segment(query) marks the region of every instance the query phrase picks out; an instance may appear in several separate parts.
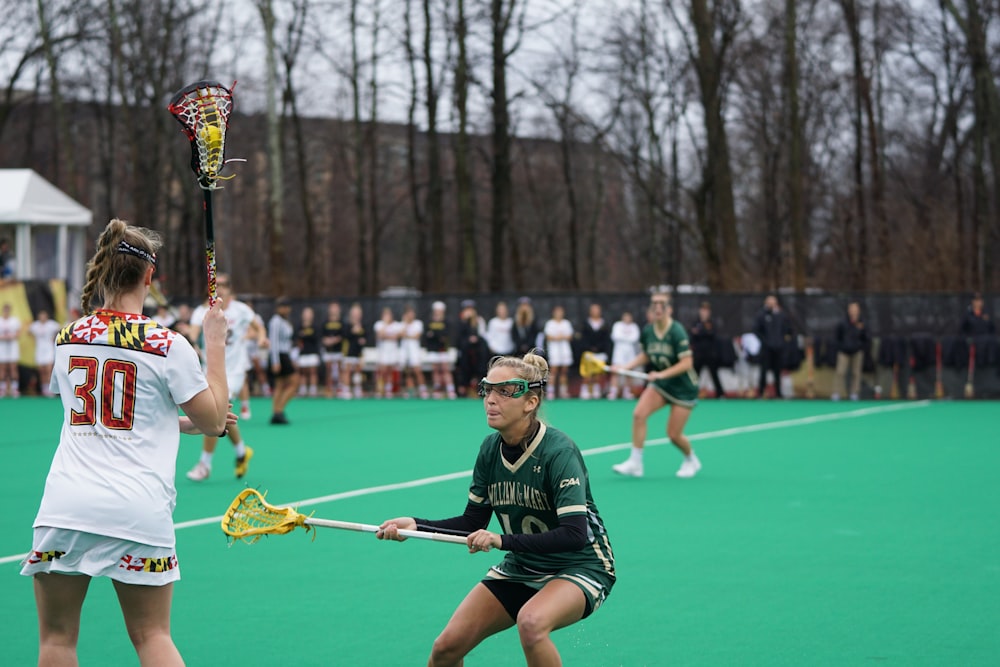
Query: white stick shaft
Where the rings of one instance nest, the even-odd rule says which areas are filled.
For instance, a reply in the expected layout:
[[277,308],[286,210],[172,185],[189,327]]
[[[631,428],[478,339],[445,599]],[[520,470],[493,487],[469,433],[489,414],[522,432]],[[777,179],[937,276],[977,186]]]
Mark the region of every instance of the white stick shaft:
[[607,370],[612,373],[625,376],[639,379],[648,380],[648,374],[641,371],[622,369],[615,370],[608,367]]
[[[375,525],[313,518],[308,518],[303,522],[307,525],[355,531],[375,533],[379,527]],[[405,537],[430,540],[447,542],[465,545],[467,544],[466,538],[462,536],[411,530],[398,530],[398,534]]]

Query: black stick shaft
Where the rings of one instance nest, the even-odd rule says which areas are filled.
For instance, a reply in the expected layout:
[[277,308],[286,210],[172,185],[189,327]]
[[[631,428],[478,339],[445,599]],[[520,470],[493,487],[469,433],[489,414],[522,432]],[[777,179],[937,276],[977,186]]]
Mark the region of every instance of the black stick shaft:
[[209,302],[210,306],[214,305],[217,299],[216,272],[217,274],[215,252],[214,229],[212,198],[212,193],[211,189],[203,189],[204,197],[204,207],[206,235],[206,256]]

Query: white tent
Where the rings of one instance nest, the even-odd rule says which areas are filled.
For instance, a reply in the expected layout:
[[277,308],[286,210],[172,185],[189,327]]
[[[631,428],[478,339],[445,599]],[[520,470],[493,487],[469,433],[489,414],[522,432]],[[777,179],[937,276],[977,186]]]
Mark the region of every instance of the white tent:
[[93,219],[91,211],[72,199],[31,169],[0,169],[0,238],[12,239],[11,246],[16,257],[15,276],[19,280],[56,278],[65,280],[72,289],[79,290],[83,282],[85,267],[85,233]]

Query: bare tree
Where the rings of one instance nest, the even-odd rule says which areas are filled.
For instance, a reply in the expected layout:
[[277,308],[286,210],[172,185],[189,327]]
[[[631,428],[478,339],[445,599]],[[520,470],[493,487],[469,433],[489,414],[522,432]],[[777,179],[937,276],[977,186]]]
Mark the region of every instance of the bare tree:
[[275,36],[276,20],[272,0],[256,0],[256,5],[262,21],[265,45],[266,79],[266,104],[269,172],[268,223],[270,234],[269,256],[270,260],[271,278],[277,293],[284,293],[287,287],[285,259],[284,200],[284,183],[282,127],[277,98],[279,85],[277,67],[277,48]]
[[[974,154],[973,175],[973,204],[974,238],[977,244],[977,254],[981,284],[984,289],[993,289],[1000,281],[1000,270],[995,254],[995,249],[1000,238],[1000,97],[997,90],[996,79],[987,44],[987,18],[997,18],[998,10],[995,3],[983,4],[978,0],[965,0],[965,13],[960,11],[953,0],[941,0],[964,34],[966,51],[973,79],[973,105],[975,120],[972,142]],[[992,183],[988,183],[984,165],[987,154],[991,165]],[[992,203],[992,215],[989,210]]]
[[699,225],[710,287],[734,291],[743,284],[743,262],[740,252],[733,192],[733,179],[725,116],[725,101],[730,80],[728,55],[737,35],[742,17],[742,2],[738,0],[689,0],[687,10],[693,36],[684,31],[690,59],[698,79],[705,134],[705,160],[699,194],[696,199]]

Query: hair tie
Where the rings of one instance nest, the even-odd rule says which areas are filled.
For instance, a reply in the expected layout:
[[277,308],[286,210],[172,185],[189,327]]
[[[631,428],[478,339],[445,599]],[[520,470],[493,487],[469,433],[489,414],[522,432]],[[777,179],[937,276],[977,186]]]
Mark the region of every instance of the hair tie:
[[130,244],[126,240],[121,240],[117,248],[118,253],[129,254],[138,257],[147,261],[156,266],[157,262],[155,254],[150,253],[147,251]]

